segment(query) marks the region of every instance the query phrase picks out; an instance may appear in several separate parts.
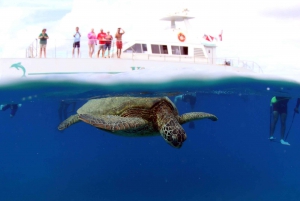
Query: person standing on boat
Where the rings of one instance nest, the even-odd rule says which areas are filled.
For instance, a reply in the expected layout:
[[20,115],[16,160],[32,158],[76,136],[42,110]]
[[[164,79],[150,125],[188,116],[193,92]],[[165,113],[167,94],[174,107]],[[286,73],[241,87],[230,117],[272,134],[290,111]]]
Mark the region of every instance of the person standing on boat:
[[275,140],[274,135],[275,128],[279,117],[280,115],[281,125],[281,141],[280,139],[281,144],[286,145],[290,145],[288,142],[284,141],[284,137],[286,128],[287,108],[287,104],[290,98],[291,97],[282,97],[274,96],[271,100],[272,111],[272,115],[273,117],[271,122],[270,131],[270,135],[269,140]]
[[[119,28],[118,27],[117,32],[115,35],[116,40],[117,52],[117,56],[119,59],[121,55],[122,45],[122,36],[125,32],[123,29]],[[122,29],[122,33],[121,31]]]
[[78,49],[77,54],[78,52],[78,56],[79,58],[80,50],[80,39],[81,35],[79,31],[79,27],[76,27],[76,31],[74,35],[73,34],[74,40],[73,46],[72,57],[74,58],[75,49],[77,48]]
[[100,51],[102,50],[102,58],[104,58],[105,48],[105,44],[106,40],[105,42],[106,33],[102,31],[104,30],[102,29],[100,29],[100,32],[97,36],[98,41],[99,39],[99,49],[97,54],[97,58],[99,58]]
[[49,39],[49,38],[46,32],[46,29],[43,29],[41,34],[40,34],[38,38],[40,39],[40,58],[42,57],[42,53],[44,50],[44,58],[46,58],[46,51],[47,39]]
[[106,42],[105,43],[104,51],[106,52],[106,49],[108,49],[108,55],[107,53],[109,59],[110,57],[110,55],[111,43],[113,39],[113,36],[109,34],[111,33],[108,31],[105,38]]
[[90,33],[88,35],[88,39],[89,53],[89,57],[92,58],[94,52],[95,46],[96,44],[97,46],[97,38],[94,32],[94,29],[92,28]]

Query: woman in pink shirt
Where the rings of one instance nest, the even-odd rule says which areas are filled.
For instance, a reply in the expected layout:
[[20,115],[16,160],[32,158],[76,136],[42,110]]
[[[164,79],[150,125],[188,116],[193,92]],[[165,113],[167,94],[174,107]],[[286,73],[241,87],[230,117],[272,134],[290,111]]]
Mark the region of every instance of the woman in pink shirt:
[[94,51],[95,45],[97,45],[97,38],[95,32],[94,34],[94,29],[92,28],[90,33],[88,35],[88,39],[89,53],[89,57],[92,58]]

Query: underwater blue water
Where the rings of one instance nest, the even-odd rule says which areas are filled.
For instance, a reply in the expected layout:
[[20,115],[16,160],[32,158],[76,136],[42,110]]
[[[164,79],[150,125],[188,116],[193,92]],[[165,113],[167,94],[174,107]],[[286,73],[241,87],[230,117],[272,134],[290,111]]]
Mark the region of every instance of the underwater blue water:
[[[115,201],[119,200],[142,201],[164,200],[183,201],[241,201],[263,201],[300,200],[300,147],[300,114],[296,115],[287,140],[292,146],[285,146],[268,140],[270,121],[270,100],[273,95],[279,92],[293,96],[288,105],[287,131],[292,123],[293,109],[296,104],[295,94],[299,86],[294,84],[240,79],[228,79],[218,81],[201,83],[184,81],[160,84],[135,86],[131,85],[102,86],[71,83],[48,83],[18,84],[1,88],[0,93],[1,101],[22,103],[14,118],[9,118],[9,111],[0,111],[0,200],[10,201],[19,200],[92,200]],[[76,109],[92,97],[103,97],[120,95],[139,96],[158,96],[167,95],[173,100],[175,95],[187,92],[197,91],[197,101],[195,110],[215,114],[218,118],[217,123],[207,120],[195,121],[195,128],[191,129],[187,124],[183,126],[188,136],[181,149],[176,149],[170,146],[160,137],[129,138],[117,136],[101,131],[85,123],[78,123],[61,132],[56,128],[60,122],[58,111],[60,100],[77,100]],[[190,104],[178,101],[177,106],[180,114],[191,111]],[[279,121],[274,135],[279,139]],[[272,90],[265,90],[268,86]]]

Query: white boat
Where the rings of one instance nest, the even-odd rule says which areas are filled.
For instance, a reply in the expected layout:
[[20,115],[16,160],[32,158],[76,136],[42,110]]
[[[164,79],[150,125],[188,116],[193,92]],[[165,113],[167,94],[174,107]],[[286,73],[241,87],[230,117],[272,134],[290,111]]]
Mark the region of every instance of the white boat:
[[[110,59],[85,58],[81,54],[81,58],[71,58],[70,49],[63,57],[62,50],[58,47],[47,47],[47,55],[52,58],[42,59],[38,58],[38,42],[33,43],[26,51],[26,58],[7,58],[0,59],[0,78],[15,77],[35,77],[51,75],[67,75],[92,73],[97,74],[113,74],[146,69],[152,69],[159,70],[167,67],[175,70],[182,68],[200,68],[209,66],[211,68],[241,72],[262,72],[261,68],[255,62],[249,61],[243,61],[238,59],[220,58],[217,57],[217,43],[201,40],[193,33],[189,26],[189,20],[194,18],[188,14],[187,8],[181,12],[172,13],[160,20],[171,22],[171,28],[163,30],[156,39],[134,40],[124,42],[122,51],[121,58],[116,58],[116,49],[114,41],[113,41]],[[182,29],[176,27],[176,22],[184,22],[186,26]],[[73,42],[69,41],[69,48]],[[82,40],[81,46],[85,46]]]

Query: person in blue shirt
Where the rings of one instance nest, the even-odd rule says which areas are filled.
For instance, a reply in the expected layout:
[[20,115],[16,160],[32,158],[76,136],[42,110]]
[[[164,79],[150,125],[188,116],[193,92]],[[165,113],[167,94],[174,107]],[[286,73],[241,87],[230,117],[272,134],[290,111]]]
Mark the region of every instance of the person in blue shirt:
[[72,57],[74,58],[75,51],[76,47],[78,49],[77,54],[79,55],[76,57],[79,57],[80,51],[80,41],[81,35],[79,31],[79,27],[76,27],[76,31],[74,35],[73,34],[74,40],[73,46]]
[[280,115],[281,125],[281,141],[280,139],[281,144],[286,145],[290,145],[288,142],[284,141],[284,137],[286,128],[287,110],[287,104],[290,98],[291,97],[284,97],[274,96],[271,100],[272,112],[273,116],[270,129],[270,135],[269,139],[271,140],[275,140],[274,135],[275,128]]

